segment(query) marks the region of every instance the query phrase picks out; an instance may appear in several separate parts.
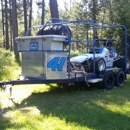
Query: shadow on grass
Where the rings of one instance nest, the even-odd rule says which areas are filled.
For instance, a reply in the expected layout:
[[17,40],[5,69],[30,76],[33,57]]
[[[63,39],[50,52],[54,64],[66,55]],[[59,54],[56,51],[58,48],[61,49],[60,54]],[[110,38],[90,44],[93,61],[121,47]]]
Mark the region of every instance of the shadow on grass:
[[6,130],[6,128],[9,128],[11,124],[11,122],[9,117],[5,117],[4,114],[5,113],[11,109],[9,108],[7,108],[3,110],[0,108],[0,130]]
[[[26,105],[31,106],[36,106],[40,111],[43,115],[45,115],[49,116],[50,114],[55,117],[59,117],[60,119],[64,119],[68,123],[74,123],[81,126],[86,126],[93,129],[108,130],[113,130],[117,129],[119,130],[126,129],[130,129],[129,123],[130,119],[130,117],[127,116],[117,112],[113,112],[103,107],[96,104],[95,101],[100,100],[102,100],[102,98],[106,98],[106,95],[100,96],[99,91],[91,88],[83,88],[75,86],[75,92],[72,90],[64,88],[63,89],[55,88],[51,87],[51,91],[46,92],[42,93],[37,93],[33,94],[22,102],[19,107],[22,107],[27,103]],[[109,98],[114,104],[114,100],[111,100],[112,98],[113,97],[109,97]],[[97,91],[94,93],[93,95],[93,91]],[[90,91],[85,91],[86,89]]]
[[97,89],[103,89],[100,83],[93,84],[89,84],[89,86],[85,83],[87,82],[76,82],[78,83],[66,84],[57,84],[57,87],[54,87],[54,86],[50,84],[49,87],[50,85],[50,90],[49,88],[50,92],[58,93],[61,92],[61,93],[64,92],[62,93],[66,92],[68,93],[69,92],[73,92],[71,93],[78,91],[95,91]]
[[[60,85],[57,87],[52,86],[54,85],[50,85],[50,90],[46,92],[36,93],[34,93],[24,100],[18,105],[16,105],[16,109],[34,106],[38,108],[41,114],[47,116],[51,115],[55,117],[57,117],[64,120],[69,124],[73,123],[77,125],[97,130],[126,130],[130,129],[130,124],[129,126],[130,119],[129,115],[125,115],[118,112],[113,112],[109,110],[103,106],[98,105],[96,102],[102,100],[106,98],[106,99],[114,104],[121,105],[123,105],[123,103],[121,104],[115,101],[114,99],[115,95],[111,95],[112,91],[112,90],[108,92],[107,90],[98,90],[96,86],[92,87],[85,87],[84,84],[80,83],[80,88],[78,84],[70,86]],[[11,125],[17,126],[17,124],[9,124]],[[5,120],[8,121],[8,124],[10,120]],[[8,128],[4,126],[3,128]]]

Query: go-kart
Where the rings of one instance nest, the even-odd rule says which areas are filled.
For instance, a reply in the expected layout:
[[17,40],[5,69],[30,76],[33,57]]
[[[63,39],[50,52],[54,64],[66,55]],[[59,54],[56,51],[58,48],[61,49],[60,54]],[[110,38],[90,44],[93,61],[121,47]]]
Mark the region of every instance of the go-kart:
[[[105,71],[106,68],[110,68],[115,67],[116,60],[117,61],[121,58],[118,55],[116,50],[117,46],[117,42],[116,40],[108,39],[95,39],[94,45],[89,47],[89,51],[85,54],[84,54],[77,56],[73,57],[70,59],[71,67],[72,70],[80,70],[86,72],[93,72],[95,70],[95,73],[99,73]],[[94,68],[95,65],[95,69]]]

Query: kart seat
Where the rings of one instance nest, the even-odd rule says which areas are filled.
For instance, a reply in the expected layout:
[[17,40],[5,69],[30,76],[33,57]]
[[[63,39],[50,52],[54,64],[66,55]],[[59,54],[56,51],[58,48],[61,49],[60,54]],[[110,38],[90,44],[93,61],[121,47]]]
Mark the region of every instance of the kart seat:
[[112,43],[111,41],[106,41],[104,44],[104,45],[109,51],[110,49],[111,51]]
[[90,48],[90,52],[88,53],[94,53],[95,52],[97,54],[101,54],[103,49],[103,47],[101,46],[97,47],[91,46]]

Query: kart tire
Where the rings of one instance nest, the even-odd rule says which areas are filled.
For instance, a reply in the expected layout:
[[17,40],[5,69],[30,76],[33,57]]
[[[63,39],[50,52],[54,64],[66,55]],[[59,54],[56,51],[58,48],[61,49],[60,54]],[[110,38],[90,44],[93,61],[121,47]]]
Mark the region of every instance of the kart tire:
[[104,88],[110,90],[114,88],[115,80],[115,76],[113,72],[112,71],[108,71],[108,73],[107,71],[103,79],[103,84]]
[[[97,59],[99,58],[95,59],[95,73],[97,74],[105,71],[106,69],[106,64],[103,58],[99,59]],[[93,64],[94,60],[92,60],[92,66],[91,64],[92,70],[93,73],[94,71]],[[103,70],[100,70],[99,68],[101,64],[102,66],[100,67],[103,67]]]
[[[53,26],[47,26],[40,29],[37,33],[37,35],[52,35],[50,34],[57,35],[63,35],[70,39],[71,39],[71,32],[69,28],[70,27],[63,25],[65,26],[61,25],[55,25]],[[67,40],[66,42],[65,40],[64,44],[68,44]]]
[[123,61],[125,61],[125,57],[123,56],[121,57],[120,58],[120,59],[114,62],[114,66],[119,68],[123,68],[125,71],[125,68],[128,70],[130,70],[130,63],[129,59],[127,59],[127,63],[125,67],[125,62]]

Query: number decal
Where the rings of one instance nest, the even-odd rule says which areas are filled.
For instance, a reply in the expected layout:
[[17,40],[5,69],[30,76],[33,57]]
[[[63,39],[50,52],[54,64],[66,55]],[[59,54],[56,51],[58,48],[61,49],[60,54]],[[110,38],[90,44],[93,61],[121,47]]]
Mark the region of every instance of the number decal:
[[60,59],[60,63],[58,67],[58,71],[62,71],[62,69],[66,59],[63,57]]
[[56,67],[58,71],[62,71],[62,69],[66,59],[65,57],[60,57],[62,58],[58,57],[53,58],[51,61],[50,60],[47,64],[47,68],[51,68],[52,71],[56,71]]

